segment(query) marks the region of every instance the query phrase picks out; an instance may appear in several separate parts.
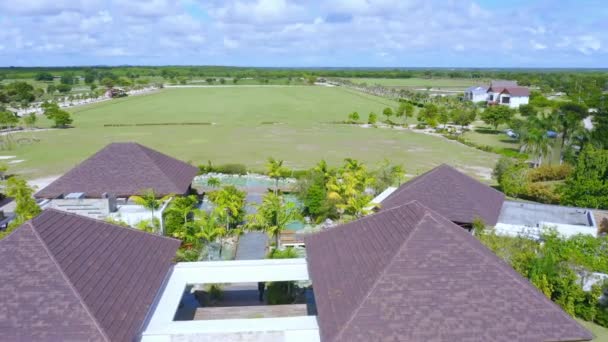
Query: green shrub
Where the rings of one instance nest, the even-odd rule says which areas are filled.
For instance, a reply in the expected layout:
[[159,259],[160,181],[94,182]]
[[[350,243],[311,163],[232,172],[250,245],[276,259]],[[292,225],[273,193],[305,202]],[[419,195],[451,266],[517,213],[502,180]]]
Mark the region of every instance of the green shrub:
[[202,164],[198,166],[199,170],[199,174],[210,173],[217,173],[230,174],[243,175],[247,174],[247,168],[244,164],[232,163],[222,164],[215,166],[209,160],[207,165]]
[[267,304],[271,305],[290,304],[294,303],[296,298],[295,293],[295,283],[288,281],[283,281],[281,282],[273,282],[267,283],[266,293],[267,299]]
[[549,184],[539,183],[528,183],[521,195],[522,198],[542,203],[549,204],[560,204],[560,197],[559,193],[555,191],[554,186]]
[[530,181],[534,182],[545,181],[551,181],[564,180],[572,173],[573,169],[572,165],[566,164],[560,165],[543,165],[537,168],[530,170],[529,174],[528,174]]

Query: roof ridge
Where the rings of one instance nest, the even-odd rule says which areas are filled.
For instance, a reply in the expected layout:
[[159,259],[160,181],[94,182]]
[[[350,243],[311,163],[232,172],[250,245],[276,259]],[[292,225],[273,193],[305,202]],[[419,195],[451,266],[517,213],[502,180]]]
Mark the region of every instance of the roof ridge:
[[[564,317],[571,318],[572,317],[567,314],[555,303],[544,295],[538,290],[531,283],[518,273],[502,259],[484,245],[473,236],[468,233],[465,233],[465,229],[455,226],[461,229],[453,230],[453,231],[460,235],[464,234],[472,239],[466,238],[463,241],[470,246],[473,241],[477,242],[482,248],[470,248],[471,251],[481,256],[485,259],[493,259],[501,272],[512,279],[528,292],[548,303],[550,303],[553,309],[558,312]],[[456,225],[440,214],[427,207],[422,204],[419,204],[428,211],[421,219],[419,223],[412,232],[413,233],[427,216],[437,223],[441,223],[441,219],[446,220],[447,225]],[[586,329],[582,325],[576,322],[580,328]],[[404,248],[402,244],[400,248]]]
[[84,216],[71,212],[62,211],[54,208],[46,208],[40,215],[45,212],[53,212],[61,214],[75,217],[79,219],[88,220],[99,222],[107,225],[117,229],[121,229],[135,232],[143,234],[147,236],[151,236],[157,238],[170,240],[175,241],[179,241],[181,244],[181,240],[175,238],[157,234],[146,232],[142,230],[129,226],[120,226],[110,222],[100,219],[89,217]]
[[[159,170],[161,173],[174,187],[179,188],[180,186],[174,182],[174,180],[157,164],[155,160],[150,154],[152,152],[158,153],[163,155],[164,156],[173,158],[163,153],[153,150],[147,147],[136,142],[132,143],[139,148],[153,164],[157,170]],[[183,161],[179,160],[177,161],[181,162]]]
[[101,326],[97,319],[92,313],[84,300],[80,295],[80,294],[53,255],[45,242],[39,234],[31,220],[23,224],[31,229],[33,233],[36,238],[40,243],[46,253],[59,272],[61,276],[74,294],[85,311],[89,316],[105,341],[111,341],[104,330]]
[[427,211],[420,218],[414,227],[409,233],[406,239],[395,249],[394,253],[388,261],[382,268],[381,272],[377,276],[372,285],[366,293],[357,304],[358,304],[355,310],[351,313],[349,318],[342,326],[336,335],[331,340],[337,340],[342,335],[344,331],[360,310],[363,304],[373,291],[386,272],[388,266],[392,264],[394,260],[399,253],[409,241],[413,235],[415,231],[417,231],[424,219],[430,214],[428,208],[424,206],[420,203],[414,200],[399,207],[392,208],[384,212],[385,214],[399,208],[406,209],[411,211],[410,206],[415,205],[419,205]]

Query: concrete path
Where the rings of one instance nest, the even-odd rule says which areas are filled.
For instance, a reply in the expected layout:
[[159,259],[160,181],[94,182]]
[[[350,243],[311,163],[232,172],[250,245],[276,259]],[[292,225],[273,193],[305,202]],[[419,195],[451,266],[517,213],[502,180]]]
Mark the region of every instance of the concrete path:
[[264,259],[266,255],[266,248],[268,240],[267,234],[263,232],[248,232],[240,236],[236,252],[235,260],[255,260]]

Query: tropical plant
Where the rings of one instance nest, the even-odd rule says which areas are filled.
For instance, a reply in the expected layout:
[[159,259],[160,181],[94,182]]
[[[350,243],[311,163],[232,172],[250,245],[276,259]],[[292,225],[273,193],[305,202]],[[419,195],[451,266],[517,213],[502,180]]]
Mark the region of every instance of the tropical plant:
[[33,197],[34,191],[27,183],[24,179],[16,176],[12,176],[6,181],[5,188],[6,195],[13,198],[15,202],[15,207],[14,212],[16,216],[14,221],[10,223],[13,226],[18,226],[36,216],[42,211]]
[[[147,209],[151,211],[151,221],[153,222],[155,218],[154,214],[156,210],[160,209],[163,203],[170,199],[170,198],[174,196],[170,194],[159,198],[159,196],[155,193],[153,189],[148,189],[143,191],[142,195],[134,195],[129,198],[129,200],[137,204],[142,206]],[[161,234],[165,233],[161,231]]]
[[265,231],[275,239],[275,247],[278,248],[280,241],[279,242],[280,233],[286,229],[288,224],[301,219],[301,216],[299,211],[294,202],[286,202],[283,197],[272,193],[268,193],[264,197],[261,204],[256,207],[257,212],[249,217],[248,222],[248,226],[253,229]]
[[212,188],[216,188],[220,187],[221,183],[220,179],[216,177],[210,177],[207,181],[207,186],[211,187]]
[[268,176],[275,180],[275,186],[274,191],[275,195],[278,194],[279,186],[279,180],[283,178],[289,171],[286,167],[283,166],[284,161],[275,159],[271,157],[269,157],[266,166]]
[[226,224],[227,228],[233,227],[242,222],[245,214],[244,206],[245,206],[246,193],[237,189],[235,186],[227,185],[221,189],[208,193],[209,200],[214,204],[214,209]]
[[174,214],[178,215],[182,219],[182,223],[187,223],[192,212],[196,209],[196,205],[198,204],[198,198],[194,195],[190,195],[188,196],[183,196],[174,198],[170,205],[167,209],[166,214]]
[[533,163],[536,168],[542,164],[542,160],[544,156],[548,155],[551,150],[551,142],[547,136],[546,131],[538,129],[531,129],[526,132],[521,138],[522,146],[522,150],[532,155],[537,157],[536,161]]

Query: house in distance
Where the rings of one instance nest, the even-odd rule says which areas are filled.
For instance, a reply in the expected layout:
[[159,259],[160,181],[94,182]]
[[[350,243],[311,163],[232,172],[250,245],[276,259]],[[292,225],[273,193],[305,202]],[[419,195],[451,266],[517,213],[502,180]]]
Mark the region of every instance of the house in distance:
[[520,86],[514,81],[491,81],[490,86],[474,86],[466,89],[464,99],[473,102],[485,102],[489,105],[501,105],[508,106],[511,108],[519,108],[519,106],[529,103],[530,91],[527,87]]

